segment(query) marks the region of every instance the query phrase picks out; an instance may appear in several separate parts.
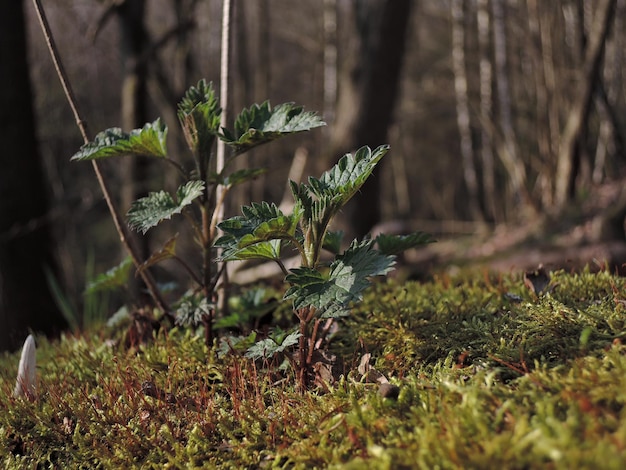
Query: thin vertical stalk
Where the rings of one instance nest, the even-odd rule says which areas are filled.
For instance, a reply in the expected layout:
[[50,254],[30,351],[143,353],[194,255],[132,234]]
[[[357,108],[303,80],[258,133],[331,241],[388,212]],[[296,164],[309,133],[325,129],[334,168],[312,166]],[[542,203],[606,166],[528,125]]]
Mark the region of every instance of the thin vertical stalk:
[[310,318],[310,308],[300,309],[297,313],[300,323],[299,352],[298,350],[299,357],[297,367],[297,376],[298,388],[303,394],[308,388],[308,368],[309,364],[308,357],[309,340],[308,331],[308,326]]
[[[48,46],[51,57],[65,94],[74,116],[77,125],[86,144],[90,142],[87,126],[78,109],[77,102],[61,60],[44,10],[40,0],[33,0],[41,28]],[[92,166],[106,202],[121,242],[129,254],[136,268],[142,264],[128,237],[121,218],[114,204],[103,175],[96,161],[92,159]],[[173,318],[169,307],[159,291],[153,278],[146,268],[138,271],[145,284],[157,305],[169,319]]]
[[[222,9],[221,61],[220,68],[220,105],[222,109],[220,123],[221,128],[226,127],[228,117],[227,112],[229,105],[229,88],[230,46],[230,34],[232,18],[231,0],[223,0]],[[216,189],[216,202],[213,227],[223,220],[224,214],[224,193],[226,189],[220,185]],[[216,168],[216,173],[219,174],[223,171],[225,164],[225,155],[226,147],[224,142],[218,138],[217,143]],[[227,278],[227,270],[219,267],[217,271]],[[223,294],[221,304],[223,310],[228,305]],[[210,250],[205,255],[210,257]],[[208,258],[209,266],[212,261]]]
[[[221,129],[227,125],[228,94],[230,43],[230,28],[232,19],[231,8],[231,0],[223,0],[222,23],[221,52],[220,87],[220,105],[222,109],[220,124]],[[223,169],[225,164],[225,143],[220,139],[217,140],[216,172],[219,174]],[[224,207],[221,203],[216,209],[218,216],[218,220],[223,220]],[[221,199],[220,195],[225,189],[221,187],[218,187],[217,201]]]

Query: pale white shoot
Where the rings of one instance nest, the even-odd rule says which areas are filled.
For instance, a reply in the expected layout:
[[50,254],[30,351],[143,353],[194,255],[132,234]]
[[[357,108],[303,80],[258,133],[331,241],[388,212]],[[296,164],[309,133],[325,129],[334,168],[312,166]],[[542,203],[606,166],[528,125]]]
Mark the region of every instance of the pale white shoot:
[[14,392],[14,397],[25,397],[31,400],[35,398],[36,392],[36,349],[34,337],[30,334],[25,341],[22,352],[19,364],[16,385]]

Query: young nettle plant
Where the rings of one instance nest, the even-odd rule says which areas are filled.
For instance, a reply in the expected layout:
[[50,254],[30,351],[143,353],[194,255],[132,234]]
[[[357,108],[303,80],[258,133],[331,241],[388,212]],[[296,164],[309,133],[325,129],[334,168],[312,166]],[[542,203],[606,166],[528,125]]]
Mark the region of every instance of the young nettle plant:
[[[168,128],[160,119],[127,133],[118,128],[108,129],[98,134],[93,141],[83,146],[70,160],[77,161],[101,159],[122,156],[152,157],[167,163],[178,173],[181,183],[174,195],[164,190],[152,193],[134,202],[127,213],[129,228],[144,233],[177,214],[182,214],[193,229],[201,260],[198,264],[180,258],[176,252],[177,234],[140,266],[140,270],[147,269],[159,262],[170,259],[179,262],[185,269],[200,296],[190,296],[181,303],[179,318],[183,323],[200,319],[207,329],[207,343],[212,343],[211,327],[215,310],[216,286],[221,273],[217,272],[213,247],[215,239],[218,211],[230,189],[263,173],[264,169],[250,168],[231,171],[229,166],[237,157],[258,146],[287,135],[326,125],[314,112],[305,112],[302,107],[287,103],[272,108],[268,102],[245,109],[237,117],[232,130],[220,128],[221,107],[211,84],[201,80],[196,86],[189,89],[178,106],[178,118],[192,157],[178,161],[169,156],[166,144]],[[218,171],[213,156],[217,139],[222,140],[230,150],[223,168]],[[219,194],[218,186],[224,188]]]
[[[362,147],[353,154],[345,154],[335,166],[318,178],[310,177],[307,183],[289,182],[295,202],[293,212],[289,215],[283,214],[275,204],[257,203],[242,208],[242,214],[220,222],[219,227],[225,234],[215,244],[223,249],[221,259],[225,261],[256,259],[274,260],[285,274],[285,281],[289,286],[283,298],[292,301],[294,313],[299,322],[299,328],[288,335],[280,334],[280,343],[272,344],[271,338],[265,339],[262,345],[257,344],[248,351],[251,357],[268,356],[278,350],[283,351],[285,345],[299,345],[294,359],[299,387],[303,390],[308,388],[313,375],[314,353],[319,342],[321,321],[348,315],[351,303],[360,300],[363,291],[370,283],[370,277],[387,274],[393,267],[396,255],[404,250],[431,242],[429,235],[419,232],[404,236],[379,235],[374,239],[354,240],[344,252],[340,253],[341,233],[329,231],[330,224],[341,209],[363,185],[381,159],[388,152],[389,146],[380,146],[373,151],[368,147]],[[281,261],[281,251],[286,245],[294,249],[300,254],[301,266],[288,271]],[[321,255],[324,248],[335,256],[330,264],[322,263]]]

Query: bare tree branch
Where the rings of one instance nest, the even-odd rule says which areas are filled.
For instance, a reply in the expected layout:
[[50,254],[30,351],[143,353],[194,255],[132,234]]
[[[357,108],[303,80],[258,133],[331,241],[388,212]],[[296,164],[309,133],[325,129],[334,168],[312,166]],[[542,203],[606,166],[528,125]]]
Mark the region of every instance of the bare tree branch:
[[[42,31],[46,40],[54,65],[81,134],[85,143],[90,142],[87,126],[78,109],[77,102],[61,60],[44,10],[40,0],[33,0]],[[92,159],[92,165],[121,242],[125,247],[131,257],[134,264],[137,269],[141,266],[142,262],[139,258],[127,235],[126,229],[110,195],[105,179],[96,161]],[[139,272],[140,276],[145,283],[155,302],[167,317],[173,320],[173,316],[168,305],[163,298],[150,272],[146,269]]]

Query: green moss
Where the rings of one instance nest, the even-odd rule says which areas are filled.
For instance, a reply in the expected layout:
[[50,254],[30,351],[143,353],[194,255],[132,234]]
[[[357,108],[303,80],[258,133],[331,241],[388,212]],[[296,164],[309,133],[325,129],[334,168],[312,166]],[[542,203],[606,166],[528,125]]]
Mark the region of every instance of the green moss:
[[[377,283],[345,322],[333,345],[336,353],[356,360],[363,349],[373,353],[377,368],[401,388],[397,401],[380,397],[374,385],[355,383],[347,375],[328,393],[297,393],[290,384],[294,381],[240,357],[214,358],[201,339],[186,331],[174,330],[137,350],[127,351],[107,345],[96,333],[50,343],[38,337],[38,400],[31,402],[12,397],[18,355],[0,357],[0,466],[4,468],[359,468],[599,468],[621,468],[626,457],[626,347],[621,345],[626,329],[626,290],[623,279],[604,272],[571,274],[554,272],[548,293],[538,298],[525,289],[521,276],[500,277],[477,275],[439,279],[429,283]],[[147,384],[158,392],[146,393]]]
[[522,369],[532,367],[535,361],[558,364],[591,351],[601,349],[624,335],[625,305],[617,300],[626,296],[623,280],[604,272],[596,274],[586,272],[575,275],[558,272],[553,275],[549,293],[538,298],[527,291],[519,278],[469,280],[461,282],[442,281],[428,284],[407,283],[402,286],[380,283],[358,308],[348,322],[353,338],[358,338],[380,355],[379,366],[400,377],[423,364],[433,364],[451,357],[463,364],[489,368],[506,363],[515,363]]

